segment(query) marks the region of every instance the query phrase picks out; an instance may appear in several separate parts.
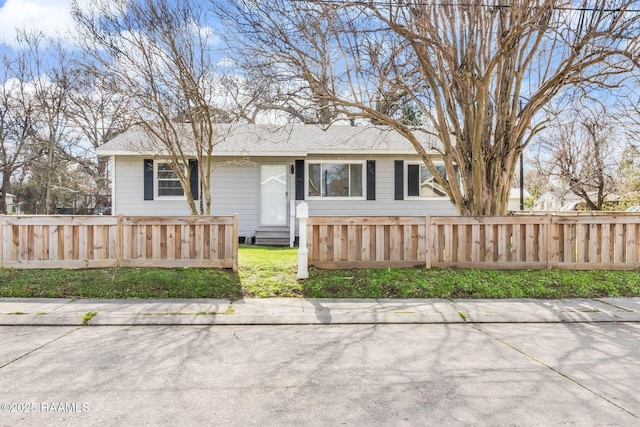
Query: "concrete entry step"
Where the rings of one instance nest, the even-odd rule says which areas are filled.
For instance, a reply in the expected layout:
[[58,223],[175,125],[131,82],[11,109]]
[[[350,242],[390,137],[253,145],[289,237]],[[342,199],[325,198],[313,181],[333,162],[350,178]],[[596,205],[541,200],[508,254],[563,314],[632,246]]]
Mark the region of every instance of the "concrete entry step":
[[287,246],[290,244],[289,227],[261,227],[256,230],[255,243],[256,245],[277,246]]

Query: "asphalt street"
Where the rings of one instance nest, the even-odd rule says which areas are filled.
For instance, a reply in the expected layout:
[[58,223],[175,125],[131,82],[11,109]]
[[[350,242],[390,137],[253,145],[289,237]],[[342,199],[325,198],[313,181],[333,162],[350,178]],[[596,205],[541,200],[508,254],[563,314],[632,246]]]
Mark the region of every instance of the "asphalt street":
[[338,425],[567,426],[640,426],[640,323],[605,323],[302,325],[258,326],[60,326],[56,327],[14,326],[0,327],[0,425],[124,425]]

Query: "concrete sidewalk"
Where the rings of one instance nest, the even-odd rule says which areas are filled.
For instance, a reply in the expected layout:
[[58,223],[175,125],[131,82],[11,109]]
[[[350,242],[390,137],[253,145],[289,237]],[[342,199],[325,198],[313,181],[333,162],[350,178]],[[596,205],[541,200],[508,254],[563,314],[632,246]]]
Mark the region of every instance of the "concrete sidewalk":
[[565,322],[640,322],[640,298],[617,298],[550,300],[516,299],[502,300],[389,299],[313,299],[291,298],[245,299],[234,301],[211,299],[140,299],[120,300],[98,299],[36,299],[0,298],[0,325],[6,326],[23,325],[44,326],[103,325],[251,325],[322,324],[427,324],[450,323],[542,323]]

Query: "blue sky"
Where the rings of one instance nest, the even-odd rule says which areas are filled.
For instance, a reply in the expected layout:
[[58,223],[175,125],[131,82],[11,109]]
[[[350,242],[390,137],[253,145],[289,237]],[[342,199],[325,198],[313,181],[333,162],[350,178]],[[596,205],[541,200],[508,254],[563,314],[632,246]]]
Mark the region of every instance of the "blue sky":
[[0,0],[0,41],[10,45],[14,43],[16,28],[35,29],[40,30],[48,36],[64,35],[68,31],[71,24],[71,18],[69,12],[69,8],[71,0]]

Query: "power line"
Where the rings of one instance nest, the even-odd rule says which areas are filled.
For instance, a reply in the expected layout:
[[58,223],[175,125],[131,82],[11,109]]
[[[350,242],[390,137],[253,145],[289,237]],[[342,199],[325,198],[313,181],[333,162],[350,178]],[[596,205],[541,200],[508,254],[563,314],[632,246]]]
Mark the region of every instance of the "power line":
[[[510,9],[513,5],[481,3],[457,3],[415,2],[409,4],[408,3],[397,5],[398,7],[419,6],[453,7],[468,8],[475,7],[501,9]],[[289,0],[295,3],[321,3],[337,5],[363,5],[386,6],[393,2],[398,0],[391,0],[387,1],[375,0],[369,1],[359,0]],[[605,12],[640,13],[640,8],[636,9],[614,8],[607,7],[603,8],[594,7],[562,6],[551,7],[552,9],[560,11],[593,12]],[[540,7],[532,7],[532,9],[536,9]]]

